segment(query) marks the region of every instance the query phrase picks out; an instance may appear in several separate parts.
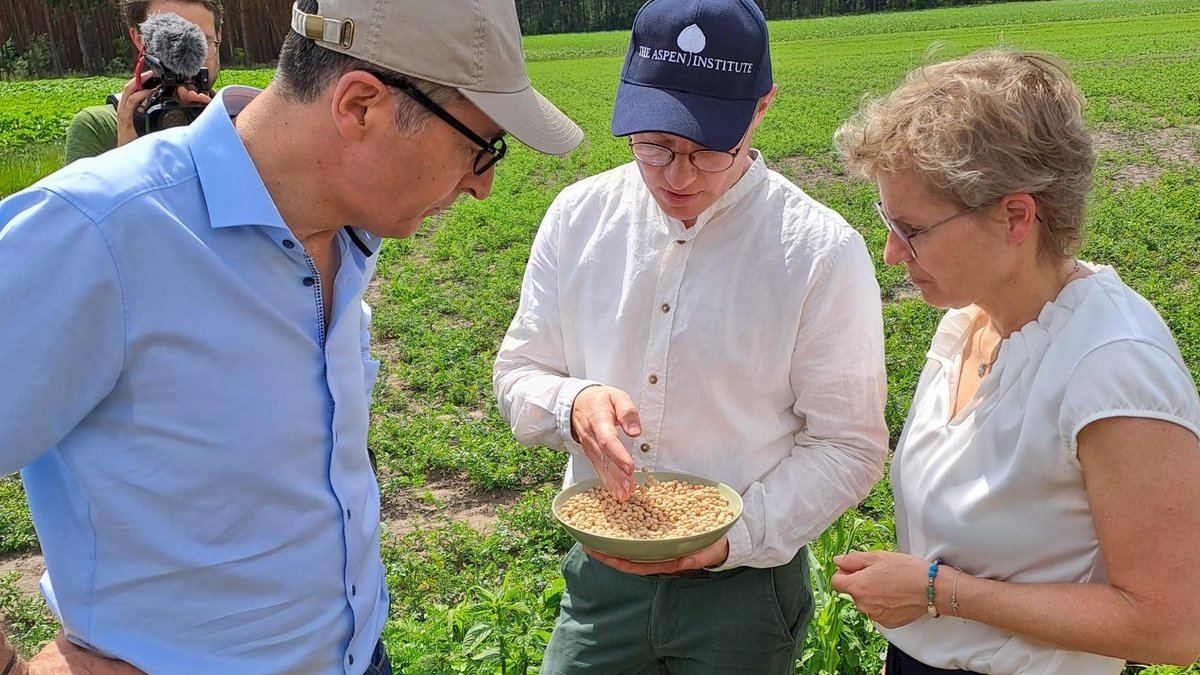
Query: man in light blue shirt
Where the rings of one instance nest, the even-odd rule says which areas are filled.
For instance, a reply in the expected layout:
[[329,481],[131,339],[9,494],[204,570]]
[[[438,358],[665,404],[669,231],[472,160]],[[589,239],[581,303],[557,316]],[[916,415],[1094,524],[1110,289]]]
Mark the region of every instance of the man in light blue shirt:
[[[581,131],[528,85],[513,0],[384,3],[351,0],[299,0],[275,80],[265,91],[227,86],[192,126],[153,134],[95,159],[82,160],[0,203],[0,374],[0,475],[21,469],[48,569],[42,587],[66,634],[16,672],[50,672],[77,658],[157,673],[390,673],[379,638],[387,616],[388,598],[379,552],[379,498],[366,450],[369,396],[378,368],[368,349],[369,315],[362,300],[382,237],[405,237],[461,194],[487,197],[506,132],[541,152],[566,153],[580,141]],[[6,643],[0,642],[0,668],[15,665]]]

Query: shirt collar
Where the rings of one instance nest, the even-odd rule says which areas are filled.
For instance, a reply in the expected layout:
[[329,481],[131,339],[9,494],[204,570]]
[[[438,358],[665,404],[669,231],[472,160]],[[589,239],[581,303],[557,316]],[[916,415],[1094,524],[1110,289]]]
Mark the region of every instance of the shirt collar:
[[261,91],[250,87],[231,85],[223,88],[190,127],[187,142],[192,155],[213,228],[219,228],[250,225],[287,228],[231,120]]
[[382,243],[382,238],[374,235],[362,228],[348,225],[343,227],[343,229],[353,246],[366,257],[369,257],[378,251]]
[[947,366],[953,364],[955,358],[962,353],[969,335],[968,331],[982,309],[975,305],[970,305],[959,309],[948,310],[935,333],[926,356]]
[[[290,230],[272,200],[232,121],[261,91],[241,85],[231,85],[223,88],[189,128],[188,142],[204,194],[224,197],[205,200],[212,228],[219,228],[252,225],[274,227]],[[361,228],[346,226],[345,230],[355,248],[368,257],[378,251],[383,240]]]
[[731,187],[702,214],[696,224],[701,224],[710,220],[718,215],[727,208],[737,203],[757,188],[767,177],[767,169],[760,152],[755,149],[749,149],[748,153],[753,157],[753,163],[735,184]]
[[[1042,306],[1037,317],[1009,335],[1002,342],[1026,341],[1039,334],[1049,339],[1058,334],[1071,318],[1078,307],[1098,285],[1122,283],[1114,268],[1083,262],[1094,274],[1068,282],[1055,298]],[[970,330],[983,310],[976,305],[971,305],[958,309],[949,310],[942,319],[932,341],[927,357],[950,365],[962,354],[971,335]]]

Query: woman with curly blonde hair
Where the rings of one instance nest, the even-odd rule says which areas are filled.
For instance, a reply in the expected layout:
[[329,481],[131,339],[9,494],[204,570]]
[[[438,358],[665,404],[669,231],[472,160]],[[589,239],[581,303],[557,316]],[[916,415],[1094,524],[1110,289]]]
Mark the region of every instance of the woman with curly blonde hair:
[[834,587],[849,594],[888,639],[887,675],[957,672],[1091,675],[1120,673],[1126,660],[1188,664],[1200,657],[1200,401],[1172,335],[1154,308],[1108,267],[1077,260],[1093,166],[1092,144],[1081,117],[1085,99],[1057,58],[1047,54],[996,48],[917,69],[891,95],[869,102],[835,134],[837,147],[847,165],[879,186],[878,214],[888,230],[883,260],[903,267],[927,304],[948,309],[933,338],[891,469],[899,552],[858,552],[839,558]]

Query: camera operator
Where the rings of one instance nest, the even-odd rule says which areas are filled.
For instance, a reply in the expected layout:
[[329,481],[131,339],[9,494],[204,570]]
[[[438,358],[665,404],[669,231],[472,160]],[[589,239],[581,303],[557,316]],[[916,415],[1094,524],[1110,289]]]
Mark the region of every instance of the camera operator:
[[[144,88],[141,83],[155,75],[149,68],[143,68],[141,73],[137,73],[124,85],[117,104],[108,103],[87,107],[75,115],[67,129],[66,140],[66,162],[97,155],[129,142],[138,137],[134,124],[134,112],[153,94],[153,88]],[[138,27],[150,16],[160,13],[173,13],[199,26],[206,38],[208,48],[205,65],[208,69],[210,83],[215,82],[219,71],[218,51],[223,10],[221,0],[121,0],[122,15],[128,27],[129,35],[139,55],[145,54],[145,45]],[[175,95],[181,104],[208,104],[212,92],[197,92],[183,87],[175,88]]]

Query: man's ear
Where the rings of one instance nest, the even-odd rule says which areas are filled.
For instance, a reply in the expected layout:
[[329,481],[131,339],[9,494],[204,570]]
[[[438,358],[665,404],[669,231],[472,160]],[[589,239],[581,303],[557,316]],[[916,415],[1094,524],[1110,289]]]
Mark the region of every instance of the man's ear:
[[751,135],[761,122],[769,107],[777,90],[777,86],[773,84],[770,90],[757,101],[755,111],[747,131]]
[[128,34],[132,43],[139,54],[144,51],[144,45],[137,27],[135,26],[128,29]]
[[757,125],[765,115],[777,92],[777,85],[773,84],[770,90],[764,96],[760,98],[756,106],[754,120],[754,124]]
[[341,136],[347,140],[359,140],[367,136],[375,124],[383,122],[394,124],[394,112],[389,104],[394,100],[392,92],[375,77],[363,71],[351,71],[342,75],[334,84],[331,96],[330,108],[334,124]]

